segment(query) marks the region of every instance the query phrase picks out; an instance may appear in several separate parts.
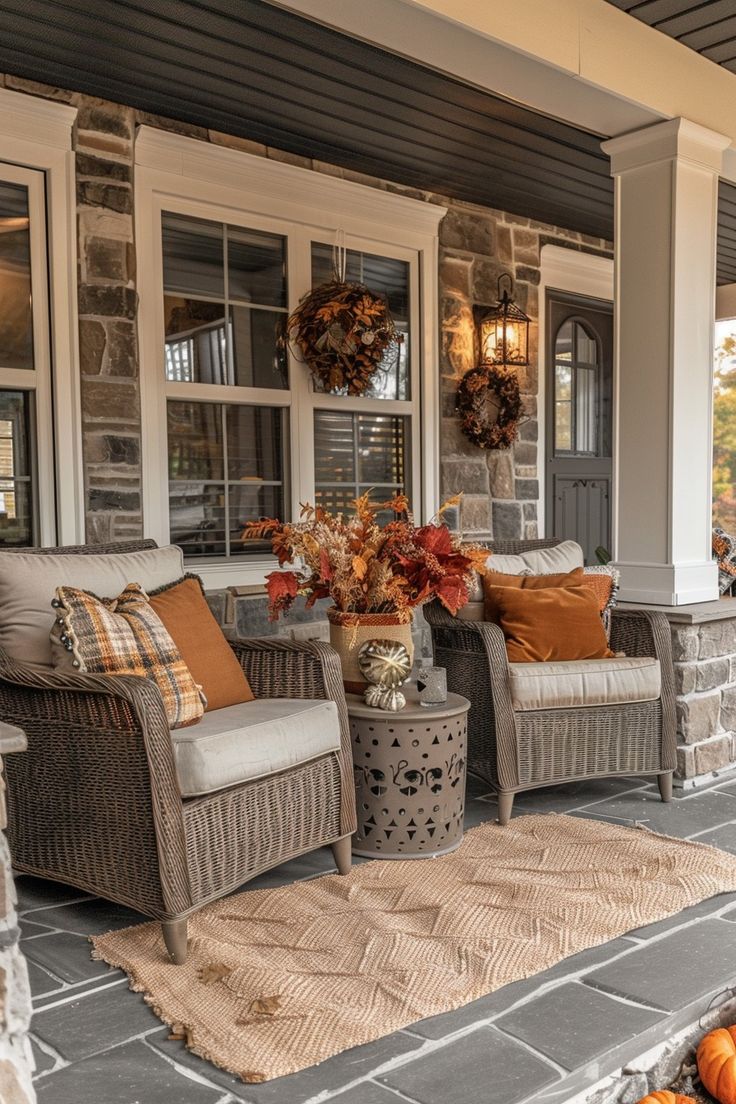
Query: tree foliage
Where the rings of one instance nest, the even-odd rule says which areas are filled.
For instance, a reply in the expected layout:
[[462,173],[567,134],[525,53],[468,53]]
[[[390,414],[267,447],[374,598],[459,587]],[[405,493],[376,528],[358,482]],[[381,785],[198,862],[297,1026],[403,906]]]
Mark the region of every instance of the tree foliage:
[[731,533],[736,533],[736,334],[726,336],[715,351],[714,394],[713,484],[713,524]]

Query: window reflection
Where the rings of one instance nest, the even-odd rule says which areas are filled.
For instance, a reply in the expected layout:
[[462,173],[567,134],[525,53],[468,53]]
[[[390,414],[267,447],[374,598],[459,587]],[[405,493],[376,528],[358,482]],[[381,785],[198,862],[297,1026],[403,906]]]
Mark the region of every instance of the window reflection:
[[28,370],[34,368],[33,329],[31,291],[30,242],[28,195],[25,187],[0,181],[0,368]]
[[580,321],[568,319],[560,327],[555,341],[554,402],[555,453],[597,455],[599,450],[598,433],[598,412],[600,379],[599,344],[595,335]]

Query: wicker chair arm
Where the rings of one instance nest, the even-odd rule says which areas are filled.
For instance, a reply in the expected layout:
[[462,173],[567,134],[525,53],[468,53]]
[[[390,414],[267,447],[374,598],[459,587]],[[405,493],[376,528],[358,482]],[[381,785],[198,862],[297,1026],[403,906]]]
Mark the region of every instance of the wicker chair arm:
[[69,748],[69,760],[60,773],[72,771],[77,748],[87,742],[96,748],[100,771],[99,792],[104,793],[109,773],[106,765],[118,758],[141,764],[140,782],[121,776],[116,784],[123,790],[129,785],[128,803],[133,810],[141,802],[149,804],[154,823],[164,907],[173,914],[189,906],[182,800],[176,769],[172,739],[160,690],[153,682],[140,676],[92,674],[35,668],[16,662],[0,651],[0,702],[5,720],[24,728],[28,735],[28,750],[24,758],[28,763],[54,755],[58,763],[60,731],[67,734],[62,746]]
[[337,707],[340,726],[341,748],[339,755],[342,786],[341,826],[344,834],[355,832],[356,822],[355,793],[349,721],[339,656],[327,643],[318,640],[296,641],[280,637],[265,637],[231,642],[231,646],[245,673],[256,697],[327,699],[334,701]]
[[616,652],[623,652],[630,657],[654,657],[662,661],[672,662],[671,647],[671,635],[668,621],[664,614],[648,610],[625,610],[616,607],[612,612],[610,647]]
[[676,738],[676,697],[670,625],[665,615],[657,611],[614,609],[612,619],[611,646],[614,651],[622,651],[629,657],[654,657],[659,660],[661,671],[662,744],[661,757],[663,770],[675,770],[677,763]]

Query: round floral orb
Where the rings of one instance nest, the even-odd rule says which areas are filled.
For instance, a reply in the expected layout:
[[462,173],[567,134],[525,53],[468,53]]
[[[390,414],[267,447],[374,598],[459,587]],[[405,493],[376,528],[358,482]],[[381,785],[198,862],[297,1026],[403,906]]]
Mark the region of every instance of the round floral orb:
[[391,688],[399,687],[410,675],[412,663],[409,653],[404,644],[391,640],[372,639],[364,643],[360,648],[358,654],[358,666],[363,677],[371,684]]

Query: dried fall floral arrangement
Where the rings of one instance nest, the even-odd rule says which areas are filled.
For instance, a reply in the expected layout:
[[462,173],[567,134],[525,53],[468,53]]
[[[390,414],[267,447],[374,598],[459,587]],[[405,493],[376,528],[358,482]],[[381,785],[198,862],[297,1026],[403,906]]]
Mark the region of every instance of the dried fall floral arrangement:
[[463,432],[478,447],[491,450],[509,448],[517,438],[519,423],[523,413],[523,407],[518,380],[514,371],[500,366],[481,364],[465,373],[458,387],[456,409],[460,415]]
[[403,337],[396,329],[385,299],[369,290],[366,286],[337,279],[319,286],[305,295],[287,321],[285,343],[290,345],[297,356],[306,363],[316,381],[329,392],[346,390],[348,395],[359,395],[365,392],[379,367],[390,368],[391,353],[397,356]]
[[[462,542],[460,535],[452,534],[442,519],[444,512],[459,501],[459,495],[445,502],[431,523],[416,527],[408,518],[408,500],[401,494],[386,502],[371,502],[367,493],[354,500],[354,515],[333,514],[319,506],[303,505],[300,522],[285,523],[269,518],[244,527],[243,541],[270,538],[280,566],[301,561],[297,570],[271,572],[266,581],[271,619],[275,620],[290,608],[297,596],[305,596],[309,608],[319,599],[330,597],[338,611],[349,615],[395,613],[402,621],[410,621],[412,608],[436,598],[454,615],[468,600],[473,570],[483,570],[489,550]],[[392,510],[396,519],[383,526],[378,523],[377,514]]]

